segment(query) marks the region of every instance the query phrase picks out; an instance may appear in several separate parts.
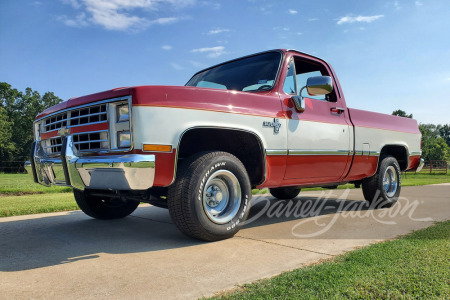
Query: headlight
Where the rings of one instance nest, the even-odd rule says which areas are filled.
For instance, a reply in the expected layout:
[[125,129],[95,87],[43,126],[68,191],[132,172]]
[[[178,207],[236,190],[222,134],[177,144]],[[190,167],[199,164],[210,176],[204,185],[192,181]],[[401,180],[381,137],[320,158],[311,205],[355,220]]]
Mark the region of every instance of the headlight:
[[124,104],[126,105],[121,105],[116,107],[117,115],[117,122],[122,122],[129,121],[129,109],[128,104]]
[[131,136],[129,131],[121,131],[123,132],[118,132],[118,147],[121,148],[130,148],[131,146]]

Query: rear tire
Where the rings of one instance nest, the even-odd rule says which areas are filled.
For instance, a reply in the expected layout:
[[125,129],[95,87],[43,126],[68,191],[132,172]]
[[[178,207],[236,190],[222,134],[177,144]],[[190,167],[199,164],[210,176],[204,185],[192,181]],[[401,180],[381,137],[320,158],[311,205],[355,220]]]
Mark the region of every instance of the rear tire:
[[292,187],[281,187],[277,188],[270,188],[269,190],[272,196],[273,196],[278,199],[283,200],[281,199],[286,199],[288,200],[297,197],[301,190],[300,188]]
[[249,212],[251,197],[251,187],[249,177],[243,164],[234,156],[225,152],[203,152],[186,159],[180,166],[177,172],[177,180],[169,187],[167,199],[169,211],[173,221],[180,231],[189,236],[198,239],[208,241],[215,241],[230,238],[238,232],[247,218]]
[[399,165],[396,159],[391,156],[387,156],[381,159],[377,172],[374,176],[362,180],[362,187],[364,198],[369,202],[372,207],[379,208],[384,208],[393,206],[398,200],[401,189],[401,173]]
[[78,205],[83,212],[89,216],[98,219],[114,219],[123,218],[131,214],[138,206],[141,203],[137,201],[122,200],[119,198],[113,198],[94,196],[88,194],[87,192],[76,189],[73,190],[75,199]]

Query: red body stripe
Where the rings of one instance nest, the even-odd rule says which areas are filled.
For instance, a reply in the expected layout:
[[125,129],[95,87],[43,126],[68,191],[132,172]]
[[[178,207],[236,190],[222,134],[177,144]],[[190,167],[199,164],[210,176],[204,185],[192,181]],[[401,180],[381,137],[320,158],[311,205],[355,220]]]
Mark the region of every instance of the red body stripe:
[[[72,127],[71,126],[70,131],[73,135],[73,133],[79,133],[95,131],[106,130],[108,129],[108,123],[104,123],[94,124],[82,126]],[[43,133],[41,134],[41,138],[42,140],[50,138],[55,137],[58,135],[58,130],[54,130],[49,132]]]

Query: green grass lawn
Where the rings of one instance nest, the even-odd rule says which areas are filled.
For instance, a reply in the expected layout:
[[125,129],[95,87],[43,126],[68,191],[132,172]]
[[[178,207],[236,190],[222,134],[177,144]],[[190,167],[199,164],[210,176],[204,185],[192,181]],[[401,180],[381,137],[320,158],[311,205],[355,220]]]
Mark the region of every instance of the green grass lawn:
[[250,285],[246,285],[234,292],[224,295],[219,299],[450,299],[450,220],[416,232],[399,239],[372,245],[368,247],[345,254],[327,262],[285,273],[272,279],[262,280]]
[[58,187],[54,186],[50,187],[46,187],[39,184],[34,183],[30,175],[26,174],[0,174],[0,194],[6,194],[17,195],[26,194],[59,193],[70,192],[73,190],[68,187]]
[[79,209],[72,193],[51,193],[49,194],[35,194],[19,196],[4,196],[0,197],[0,217],[4,217],[22,215],[42,213],[51,212],[75,210]]

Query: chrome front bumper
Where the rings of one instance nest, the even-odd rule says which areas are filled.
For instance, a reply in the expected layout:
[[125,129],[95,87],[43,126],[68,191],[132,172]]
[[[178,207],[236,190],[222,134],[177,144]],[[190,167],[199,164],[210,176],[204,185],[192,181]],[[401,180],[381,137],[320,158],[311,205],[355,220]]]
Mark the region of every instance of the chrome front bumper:
[[425,163],[424,159],[420,158],[419,164],[415,171],[416,172],[420,172],[423,168]]
[[66,186],[70,186],[82,190],[86,188],[92,189],[111,190],[144,190],[153,186],[155,171],[155,155],[146,155],[132,154],[89,157],[82,157],[77,155],[77,151],[73,143],[72,136],[66,136],[63,141],[61,154],[59,158],[49,157],[45,152],[39,141],[34,142],[32,148],[31,161],[25,163],[25,167],[28,173],[32,175],[35,182],[47,186],[53,185]]

